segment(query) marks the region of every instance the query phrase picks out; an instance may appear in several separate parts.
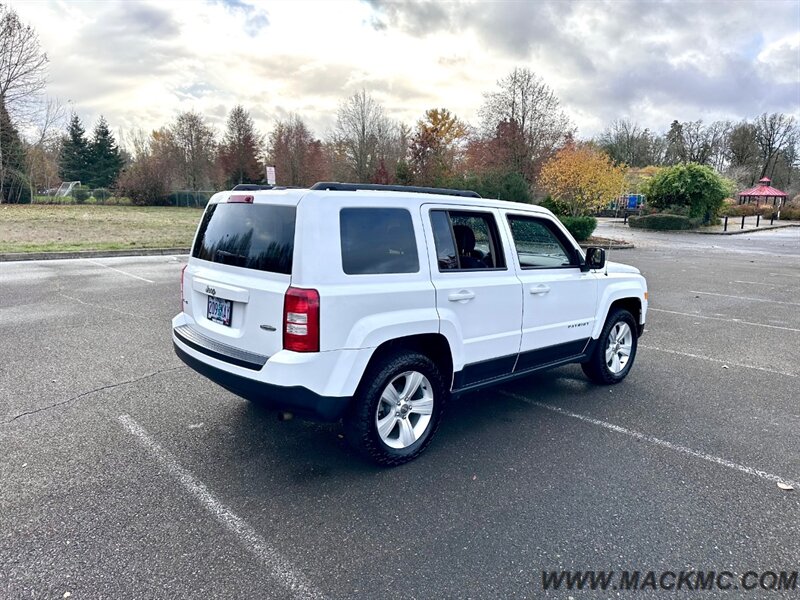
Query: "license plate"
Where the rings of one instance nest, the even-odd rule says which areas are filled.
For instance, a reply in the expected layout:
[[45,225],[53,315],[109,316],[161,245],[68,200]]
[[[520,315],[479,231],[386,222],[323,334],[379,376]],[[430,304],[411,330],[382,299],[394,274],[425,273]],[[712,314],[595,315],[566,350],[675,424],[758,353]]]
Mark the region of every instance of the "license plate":
[[232,307],[232,303],[230,300],[209,296],[208,299],[207,318],[212,321],[227,326],[231,326]]

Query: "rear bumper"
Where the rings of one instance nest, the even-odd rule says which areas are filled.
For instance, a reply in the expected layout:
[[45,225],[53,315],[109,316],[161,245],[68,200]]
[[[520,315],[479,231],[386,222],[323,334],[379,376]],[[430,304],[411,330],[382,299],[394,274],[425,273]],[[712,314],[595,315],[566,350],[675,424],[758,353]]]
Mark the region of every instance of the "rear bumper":
[[324,421],[336,421],[342,416],[349,402],[349,397],[331,396],[320,395],[302,386],[282,386],[268,383],[231,373],[202,361],[191,355],[174,340],[173,345],[177,356],[191,368],[220,386],[244,398],[264,404],[278,410],[285,410],[306,418]]

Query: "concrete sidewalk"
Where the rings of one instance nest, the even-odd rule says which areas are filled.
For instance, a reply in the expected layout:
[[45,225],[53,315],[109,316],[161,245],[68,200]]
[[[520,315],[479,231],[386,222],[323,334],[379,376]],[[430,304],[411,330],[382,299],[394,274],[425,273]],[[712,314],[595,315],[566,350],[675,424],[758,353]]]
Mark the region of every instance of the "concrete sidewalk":
[[[707,235],[734,235],[776,229],[796,227],[800,227],[800,222],[796,221],[776,221],[771,225],[769,219],[760,219],[756,227],[757,218],[754,216],[750,217],[745,217],[744,228],[742,228],[742,217],[728,217],[727,231],[725,230],[723,217],[723,225],[708,226],[690,230],[669,230],[668,233],[700,234]],[[623,219],[619,218],[599,218],[597,222],[616,227],[628,227]],[[657,231],[655,230],[641,230],[644,231]]]
[[744,217],[744,223],[741,217],[728,217],[727,230],[725,228],[724,222],[725,218],[722,217],[723,225],[718,225],[705,227],[695,230],[690,230],[686,233],[693,233],[719,235],[733,235],[758,231],[791,227],[800,227],[800,222],[794,221],[775,221],[771,224],[769,219],[759,219],[756,216]]

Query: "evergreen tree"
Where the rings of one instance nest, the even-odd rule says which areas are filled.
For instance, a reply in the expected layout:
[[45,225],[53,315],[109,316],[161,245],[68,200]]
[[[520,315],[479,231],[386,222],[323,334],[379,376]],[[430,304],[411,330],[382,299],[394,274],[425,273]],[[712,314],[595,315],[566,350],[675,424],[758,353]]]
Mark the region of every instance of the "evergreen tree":
[[673,165],[687,162],[687,155],[683,124],[674,119],[666,136],[667,145],[666,154],[666,164]]
[[30,203],[30,190],[25,173],[25,152],[17,130],[11,122],[2,97],[0,95],[0,203],[9,202]]
[[258,157],[263,153],[263,137],[256,130],[251,116],[240,104],[233,108],[228,117],[227,128],[221,145],[219,149],[219,160],[227,182],[230,187],[240,183],[255,183],[261,180],[263,171]]
[[110,187],[117,181],[123,162],[119,149],[105,119],[101,116],[94,128],[92,140],[89,145],[90,172],[87,178],[89,186],[95,188],[105,188]]
[[79,181],[86,185],[91,177],[90,168],[91,150],[85,135],[85,131],[77,114],[73,114],[69,126],[67,136],[64,138],[59,166],[59,174],[63,181]]

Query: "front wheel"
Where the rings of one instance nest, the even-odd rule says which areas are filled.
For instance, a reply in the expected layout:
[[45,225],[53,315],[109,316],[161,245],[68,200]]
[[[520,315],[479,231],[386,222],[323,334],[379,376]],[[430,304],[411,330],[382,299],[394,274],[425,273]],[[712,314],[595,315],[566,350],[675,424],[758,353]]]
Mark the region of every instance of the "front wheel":
[[631,313],[625,310],[619,309],[610,314],[589,360],[581,365],[584,372],[589,379],[596,383],[603,384],[613,384],[618,383],[626,377],[632,367],[636,355],[638,340],[636,333],[636,323]]
[[404,353],[385,359],[365,374],[366,378],[353,400],[353,404],[344,421],[347,440],[358,451],[374,462],[387,466],[396,466],[416,458],[429,444],[439,424],[447,391],[439,369],[427,356],[417,353]]

